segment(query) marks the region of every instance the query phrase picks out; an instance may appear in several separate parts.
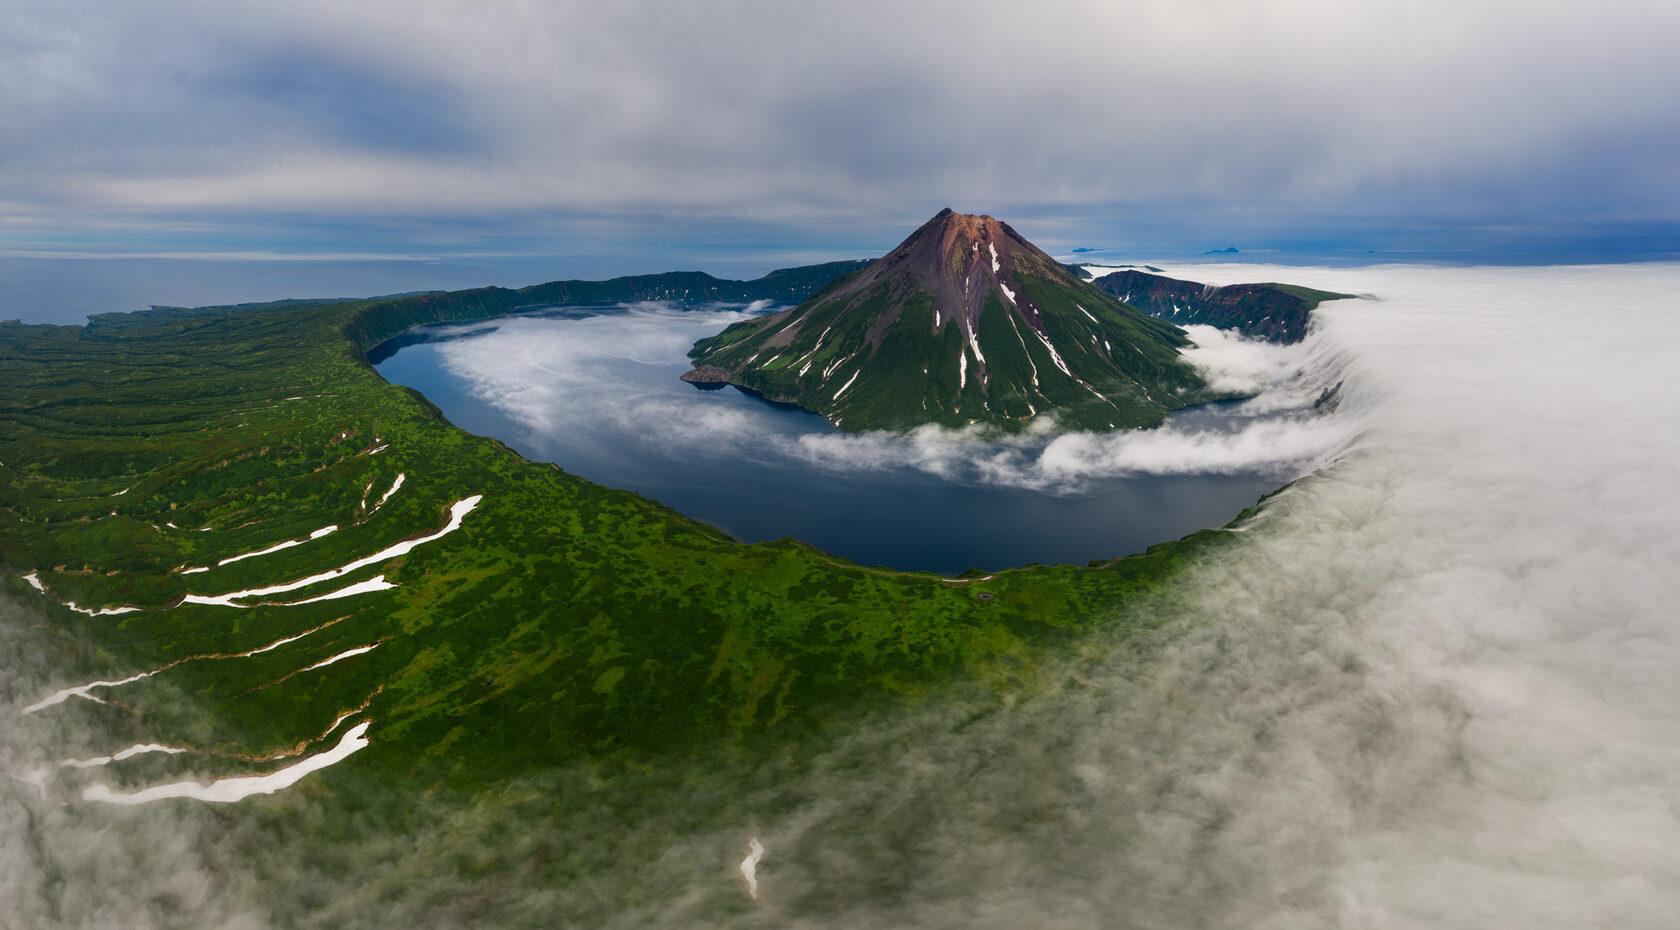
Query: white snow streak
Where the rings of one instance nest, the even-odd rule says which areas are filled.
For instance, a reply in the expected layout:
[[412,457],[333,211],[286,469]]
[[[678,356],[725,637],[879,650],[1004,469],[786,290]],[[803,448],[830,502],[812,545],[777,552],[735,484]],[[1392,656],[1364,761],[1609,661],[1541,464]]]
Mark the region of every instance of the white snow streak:
[[301,669],[300,673],[331,665],[343,659],[366,653],[377,647],[380,643],[376,642],[369,645],[351,649]]
[[88,768],[102,766],[142,754],[158,752],[169,754],[185,753],[185,749],[153,743],[135,745],[110,755],[86,760],[67,760],[59,763],[59,767]]
[[317,627],[299,634],[283,638],[265,646],[237,654],[232,657],[247,657],[267,652],[286,644],[301,639],[321,628]]
[[132,793],[118,793],[103,785],[95,785],[85,789],[82,796],[86,800],[128,805],[136,805],[169,798],[186,798],[216,803],[232,803],[257,794],[269,794],[291,786],[307,775],[338,763],[369,744],[364,735],[371,723],[363,722],[349,729],[334,748],[266,775],[233,777],[219,780],[206,785],[195,781],[184,781],[155,786]]
[[402,485],[406,478],[406,473],[399,473],[393,484],[381,497],[372,510],[377,511]]
[[444,527],[435,533],[397,543],[371,555],[351,562],[341,567],[291,582],[261,588],[238,591],[220,595],[187,595],[181,602],[236,607],[250,606],[234,603],[238,599],[284,593],[339,577],[359,569],[405,554],[420,545],[439,539],[459,528],[465,516],[478,506],[483,499],[483,495],[474,495],[452,504],[449,520]]
[[380,575],[328,593],[298,601],[286,602],[276,606],[299,606],[312,603],[343,598],[370,592],[394,588],[398,585],[386,581],[384,575]]
[[[307,538],[290,540],[259,550],[240,554],[217,561],[217,566],[226,565],[249,558],[268,554],[297,546],[309,541],[323,537],[337,530],[338,525],[330,525],[312,532]],[[184,569],[183,574],[207,569]]]
[[[96,701],[89,692],[94,688],[118,686],[147,678],[175,665],[193,658],[235,658],[248,657],[267,652],[310,635],[323,627],[316,628],[277,640],[267,645],[229,656],[213,656],[191,657],[119,680],[101,680],[62,690],[39,702],[23,709],[21,713],[28,714],[62,702],[74,695]],[[346,595],[341,592],[311,600],[323,600]],[[382,576],[352,588],[383,581]]]
[[1070,370],[1048,338],[1036,330],[1033,330],[1035,334],[1050,352],[1054,364],[1065,374],[1072,378]]
[[157,669],[137,674],[121,680],[101,680],[62,690],[45,699],[22,709],[20,713],[26,715],[63,702],[73,696],[96,700],[90,693],[95,688],[118,686],[143,679],[155,674]]
[[833,400],[836,400],[850,388],[862,371],[861,367],[834,395]]
[[45,589],[43,584],[40,580],[37,572],[32,572],[22,576],[22,579],[32,586],[38,591],[45,593]]

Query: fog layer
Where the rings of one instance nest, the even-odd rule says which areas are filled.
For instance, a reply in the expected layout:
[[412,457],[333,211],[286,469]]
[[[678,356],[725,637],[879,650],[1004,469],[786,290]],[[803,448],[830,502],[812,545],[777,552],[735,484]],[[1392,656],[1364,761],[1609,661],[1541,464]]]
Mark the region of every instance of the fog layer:
[[1680,900],[1680,613],[1679,394],[1670,387],[1680,325],[1671,308],[1680,270],[1672,267],[1511,270],[1386,269],[1308,274],[1310,285],[1381,294],[1382,302],[1341,302],[1322,310],[1324,333],[1353,353],[1346,403],[1370,417],[1359,450],[1273,501],[1233,555],[1196,569],[1173,600],[1146,608],[1174,618],[1150,645],[1071,665],[1053,692],[969,726],[930,717],[892,737],[872,734],[831,755],[831,776],[798,814],[758,828],[766,853],[756,870],[763,899],[823,913],[809,923],[834,926],[1671,927]]
[[[1151,928],[1667,928],[1680,907],[1680,569],[1680,394],[1670,386],[1680,327],[1672,309],[1680,266],[1599,268],[1291,270],[1290,281],[1382,299],[1330,304],[1321,313],[1322,345],[1344,360],[1343,414],[1362,427],[1340,461],[1275,497],[1231,547],[1155,599],[1127,606],[1154,634],[1085,641],[1032,670],[1016,699],[958,688],[845,726],[785,757],[722,755],[614,777],[588,766],[527,777],[508,789],[458,802],[375,793],[337,802],[297,789],[207,811],[184,800],[131,809],[45,800],[24,782],[0,778],[0,915],[23,926],[468,925]],[[47,688],[46,655],[15,632],[39,619],[0,613],[4,771],[102,754],[135,738],[25,727],[15,710]],[[758,839],[755,901],[738,870]]]

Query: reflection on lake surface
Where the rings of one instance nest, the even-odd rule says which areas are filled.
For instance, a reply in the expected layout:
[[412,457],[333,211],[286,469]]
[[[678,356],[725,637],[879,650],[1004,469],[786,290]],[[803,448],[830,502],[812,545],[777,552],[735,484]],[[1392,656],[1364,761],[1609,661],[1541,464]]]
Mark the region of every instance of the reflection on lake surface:
[[[842,434],[816,414],[770,404],[732,388],[703,392],[679,380],[690,344],[764,308],[639,306],[608,308],[564,308],[472,324],[425,328],[374,359],[384,378],[420,390],[462,428],[501,439],[531,459],[552,462],[593,482],[638,492],[749,542],[791,536],[858,562],[949,573],[1041,563],[1079,563],[1117,556],[1224,523],[1319,460],[1338,435],[1278,388],[1254,402],[1213,405],[1182,413],[1160,430],[982,442],[971,436],[930,429],[907,436]],[[1268,381],[1268,372],[1297,370],[1301,349],[1240,345],[1209,331],[1201,341],[1223,340],[1206,362]]]

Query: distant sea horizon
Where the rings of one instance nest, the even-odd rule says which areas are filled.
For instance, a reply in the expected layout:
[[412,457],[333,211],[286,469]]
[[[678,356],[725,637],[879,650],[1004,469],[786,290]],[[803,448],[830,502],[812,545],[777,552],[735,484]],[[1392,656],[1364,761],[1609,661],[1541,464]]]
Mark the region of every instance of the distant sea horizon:
[[[803,250],[785,255],[745,254],[738,257],[693,254],[683,250],[652,249],[640,257],[570,254],[414,255],[334,257],[276,255],[219,257],[202,253],[113,255],[42,252],[0,254],[0,320],[79,325],[92,314],[140,311],[156,305],[192,307],[292,299],[360,298],[429,290],[456,290],[490,286],[514,288],[567,279],[600,280],[627,275],[699,270],[720,278],[753,279],[775,269],[830,261],[874,257],[894,245],[889,242],[875,252]],[[1163,250],[1144,254],[1082,245],[1090,251],[1053,253],[1062,261],[1112,265],[1164,265],[1229,264],[1347,267],[1395,264],[1442,266],[1520,266],[1624,264],[1680,260],[1680,253],[1668,249],[1596,251],[1586,246],[1514,250],[1459,250],[1243,249],[1235,253],[1215,252],[1227,245],[1209,243],[1207,251]]]

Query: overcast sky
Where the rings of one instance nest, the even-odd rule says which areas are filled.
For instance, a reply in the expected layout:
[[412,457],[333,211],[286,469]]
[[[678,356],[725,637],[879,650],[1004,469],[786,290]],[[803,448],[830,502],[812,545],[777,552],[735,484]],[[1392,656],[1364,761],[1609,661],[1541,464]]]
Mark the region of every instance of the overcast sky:
[[1612,252],[1680,245],[1680,111],[1671,94],[1680,83],[1680,5],[1669,0],[1608,0],[1594,5],[1530,0],[1161,0],[1016,2],[518,2],[429,0],[266,3],[0,0],[0,250],[398,254],[595,248],[719,247],[851,252],[889,245],[942,206],[997,215],[1054,247],[1446,248],[1458,243],[1603,244]]

